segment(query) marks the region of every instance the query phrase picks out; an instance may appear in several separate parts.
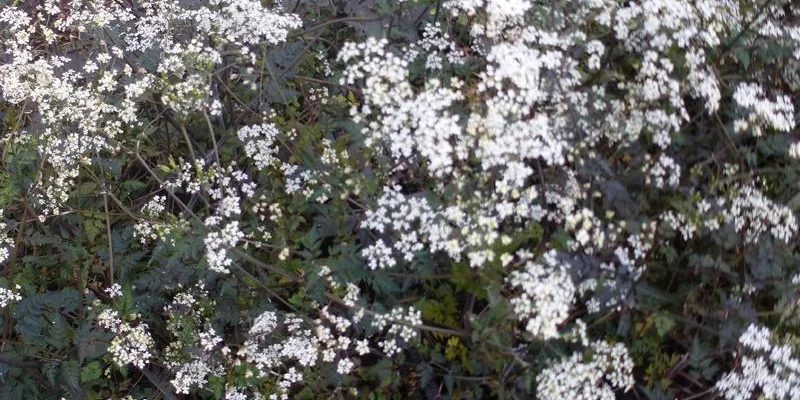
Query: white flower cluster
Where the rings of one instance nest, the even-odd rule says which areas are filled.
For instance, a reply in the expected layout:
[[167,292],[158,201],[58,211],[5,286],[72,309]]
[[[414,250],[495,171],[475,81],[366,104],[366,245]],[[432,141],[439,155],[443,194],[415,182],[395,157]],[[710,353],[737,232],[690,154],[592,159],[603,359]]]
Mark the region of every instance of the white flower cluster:
[[[123,124],[132,122],[129,115],[135,114],[136,106],[127,94],[122,100],[112,94],[126,78],[112,68],[115,58],[121,58],[122,50],[113,46],[97,56],[97,62],[88,60],[82,68],[73,64],[68,57],[42,54],[34,51],[30,45],[33,35],[41,32],[51,44],[57,34],[86,31],[89,26],[106,26],[113,21],[129,20],[132,14],[117,6],[99,6],[90,13],[81,0],[70,3],[71,13],[61,13],[61,7],[51,2],[44,3],[35,10],[25,10],[12,6],[4,6],[0,13],[0,24],[4,25],[3,32],[14,39],[3,40],[0,46],[8,60],[0,67],[0,96],[14,104],[25,102],[36,111],[40,126],[34,130],[19,133],[37,145],[43,159],[51,166],[54,175],[35,184],[34,196],[44,215],[57,212],[68,196],[81,165],[91,162],[91,155],[106,151],[115,152],[116,146],[110,144],[122,129]],[[80,83],[80,79],[87,79],[87,84]],[[103,73],[95,73],[102,66]]]
[[271,123],[264,123],[259,125],[246,126],[240,129],[237,133],[238,138],[245,143],[244,150],[248,157],[250,157],[258,168],[263,169],[275,166],[277,161],[276,156],[278,149],[276,141],[280,133],[277,127]]
[[103,291],[112,299],[114,298],[121,297],[123,293],[121,285],[117,283],[114,283]]
[[364,131],[366,146],[387,146],[398,167],[425,161],[429,170],[436,176],[445,176],[453,171],[454,160],[464,159],[467,155],[462,145],[459,116],[449,110],[453,105],[463,99],[459,80],[453,79],[447,84],[437,79],[429,80],[422,91],[416,94],[408,80],[408,60],[387,50],[388,41],[371,38],[361,44],[346,43],[337,57],[348,64],[340,83],[351,85],[363,80],[364,85],[362,90],[364,101],[360,108],[353,106],[351,114],[356,122],[365,121]]
[[221,105],[218,100],[213,99],[213,94],[208,86],[206,77],[196,74],[192,74],[177,82],[166,86],[165,91],[167,95],[165,96],[164,103],[178,114],[184,116],[196,111],[208,110],[209,114],[214,115],[219,115],[221,111]]
[[5,233],[8,227],[6,222],[2,220],[4,215],[4,210],[0,209],[0,264],[1,264],[8,260],[11,255],[11,250],[15,244],[14,239],[9,235]]
[[[224,400],[264,400],[264,397],[260,393],[256,392],[251,394],[244,388],[235,387],[231,386],[226,389]],[[270,400],[276,400],[276,397],[271,397]]]
[[786,206],[774,202],[753,186],[742,186],[737,188],[735,194],[724,211],[726,221],[732,223],[737,231],[745,233],[745,242],[757,244],[762,234],[768,233],[777,240],[787,244],[798,232],[798,222],[793,212]]
[[719,44],[725,32],[735,27],[739,19],[738,3],[730,0],[716,1],[699,1],[696,5],[689,2],[662,0],[646,0],[638,3],[628,3],[617,11],[615,30],[616,36],[624,41],[627,47],[633,50],[654,49],[661,51],[673,46],[687,48],[695,41],[700,41],[704,44],[714,46]]
[[790,157],[794,159],[800,159],[800,142],[795,142],[791,144],[790,144],[789,148],[787,152]]
[[247,44],[252,45],[264,43],[277,44],[285,41],[289,30],[297,29],[302,26],[302,22],[298,16],[293,14],[284,14],[281,9],[269,10],[262,6],[262,2],[255,0],[213,0],[208,3],[213,7],[203,8],[190,12],[198,28],[211,34],[216,38],[238,45]]
[[234,262],[229,251],[245,238],[238,219],[242,212],[242,204],[244,200],[254,197],[256,186],[243,171],[238,170],[235,165],[230,165],[224,168],[217,166],[210,166],[204,169],[205,160],[196,160],[194,164],[190,163],[183,163],[175,178],[164,182],[164,187],[170,190],[181,189],[198,196],[208,194],[214,206],[214,215],[207,217],[204,221],[205,226],[208,230],[204,242],[208,266],[212,271],[223,274],[228,274]]
[[[739,3],[731,0],[694,2],[662,0],[644,0],[646,1],[617,4],[617,9],[612,11],[614,32],[617,38],[622,41],[628,50],[643,55],[643,61],[635,82],[620,82],[620,86],[629,90],[630,99],[627,105],[632,116],[645,117],[646,124],[640,127],[632,127],[631,131],[650,131],[654,142],[664,149],[671,145],[671,134],[678,131],[682,121],[689,120],[682,97],[684,92],[704,101],[704,107],[709,114],[718,110],[721,94],[715,68],[706,58],[706,48],[719,46],[723,38],[733,31],[738,31],[740,18]],[[676,65],[669,61],[668,54],[671,49],[680,49],[685,52],[685,67],[689,70],[684,78],[676,74]],[[667,100],[674,111],[668,112],[658,102]]]
[[[229,250],[233,248],[244,238],[244,234],[240,229],[238,221],[231,221],[218,230],[210,232],[206,235],[204,242],[206,249],[206,259],[209,269],[222,274],[226,274],[230,273],[230,268],[233,264],[233,260],[229,254]],[[210,217],[206,222],[206,227],[216,227],[217,223],[212,223]]]
[[[370,269],[392,268],[410,262],[419,252],[445,252],[456,262],[465,256],[474,268],[497,261],[507,267],[515,256],[495,253],[494,248],[509,242],[527,222],[547,220],[560,225],[571,235],[570,248],[600,258],[597,275],[606,278],[627,276],[628,282],[637,280],[643,273],[656,224],[646,224],[646,234],[615,220],[613,212],[597,217],[586,204],[605,195],[591,192],[590,184],[580,182],[573,168],[597,156],[594,147],[625,146],[644,137],[662,149],[645,163],[646,183],[664,189],[678,187],[683,173],[677,160],[667,155],[673,136],[688,118],[683,96],[688,92],[704,100],[706,111],[714,112],[721,97],[716,79],[701,50],[691,54],[685,65],[675,65],[668,54],[675,47],[685,49],[718,44],[737,12],[735,5],[704,2],[675,4],[657,0],[632,3],[589,1],[574,5],[577,15],[592,15],[596,22],[613,28],[629,50],[642,58],[633,80],[616,85],[622,97],[613,99],[604,86],[581,86],[584,75],[576,49],[585,49],[590,69],[597,69],[606,51],[603,43],[578,32],[566,30],[547,31],[532,25],[522,26],[529,4],[477,0],[444,2],[452,11],[478,15],[478,11],[494,22],[479,21],[473,29],[473,51],[487,61],[486,70],[479,74],[477,102],[468,104],[468,120],[449,122],[451,110],[464,105],[466,97],[443,103],[416,91],[409,81],[408,65],[417,55],[398,56],[388,49],[388,42],[373,39],[344,47],[338,58],[349,64],[342,82],[364,88],[364,103],[353,111],[355,122],[362,124],[368,145],[392,154],[396,171],[423,165],[414,171],[445,181],[434,189],[437,202],[414,194],[402,195],[403,187],[384,190],[375,207],[368,211],[363,226],[378,233],[377,239],[361,251]],[[533,275],[516,274],[511,286],[530,289],[530,298],[517,298],[520,314],[534,321],[530,326],[534,336],[559,337],[555,326],[564,320],[576,295],[603,289],[616,295],[592,297],[586,307],[592,312],[619,304],[627,296],[618,279],[583,278],[583,282],[572,282],[568,266],[537,265]],[[437,134],[453,131],[430,141],[424,123],[405,123],[406,101],[430,101],[426,108],[441,110],[444,125]],[[555,315],[536,320],[537,301],[533,293],[546,293],[549,286],[559,299],[542,299],[542,308]],[[481,176],[478,188],[463,196],[450,194],[463,188],[463,177]],[[668,212],[675,225],[689,226],[684,215]],[[461,88],[461,82],[449,82],[451,91]],[[436,150],[439,154],[426,156],[426,149]],[[421,155],[425,163],[412,162]],[[542,288],[529,288],[539,281]]]
[[717,381],[715,388],[726,400],[747,400],[757,397],[767,399],[800,399],[800,359],[795,356],[795,349],[786,344],[776,344],[773,340],[773,334],[768,328],[751,324],[746,331],[739,337],[739,343],[742,351],[739,366],[733,371],[727,372]]
[[[401,239],[392,245],[402,256],[406,261],[411,261],[417,252],[421,251],[424,246],[418,234],[418,229],[424,229],[428,227],[432,227],[435,214],[424,198],[406,198],[396,190],[386,189],[378,202],[379,208],[375,210],[368,210],[364,224],[368,228],[373,229],[382,234],[392,227],[401,232]],[[395,250],[387,246],[383,240],[379,239],[373,244],[362,251],[362,255],[366,258],[371,269],[381,269],[391,267],[397,264],[393,254]],[[436,248],[435,243],[431,247]]]
[[736,131],[744,131],[751,127],[754,136],[761,136],[765,127],[782,132],[790,132],[796,125],[794,107],[791,98],[786,95],[776,95],[774,102],[767,98],[762,86],[754,83],[740,83],[733,95],[733,98],[739,106],[747,112],[745,119],[735,120],[734,125]]
[[645,271],[648,252],[652,249],[657,222],[652,222],[641,226],[638,233],[628,235],[624,242],[616,243],[614,249],[604,249],[603,254],[605,262],[601,262],[595,276],[582,278],[579,284],[576,282],[578,296],[586,298],[585,304],[587,312],[594,314],[610,309],[621,310],[624,300],[628,298],[633,285],[642,275]]
[[[95,155],[119,152],[118,134],[127,126],[142,126],[138,111],[144,93],[153,90],[160,92],[163,103],[182,116],[194,111],[206,111],[213,115],[221,114],[221,103],[217,98],[212,75],[222,60],[221,54],[232,46],[241,52],[241,61],[246,64],[254,62],[256,55],[247,47],[265,43],[275,44],[285,41],[290,30],[302,26],[298,16],[284,13],[280,8],[269,10],[254,0],[216,0],[209,2],[185,2],[174,0],[154,0],[135,5],[78,0],[63,4],[50,0],[29,7],[3,6],[0,12],[0,52],[4,52],[4,61],[0,68],[0,97],[13,104],[26,104],[26,108],[35,112],[36,129],[13,133],[35,143],[53,176],[41,176],[30,191],[43,217],[58,212],[67,200],[82,165],[91,163]],[[63,51],[45,52],[34,51],[30,44],[43,38],[46,43],[55,45],[56,37],[96,39],[103,49],[97,55],[85,56],[76,50],[69,50],[68,56],[59,55]],[[156,56],[152,63],[158,69],[141,64],[136,72],[129,63],[148,51]],[[98,34],[106,30],[117,32],[127,45],[124,49],[107,37]]]
[[76,72],[60,74],[55,70],[67,60],[31,61],[32,55],[21,49],[12,62],[0,66],[0,94],[8,101],[14,103],[29,102],[40,110],[44,130],[19,134],[37,144],[43,159],[52,166],[53,176],[45,181],[36,183],[37,188],[34,192],[37,202],[43,209],[43,214],[55,213],[68,198],[81,164],[90,163],[89,155],[104,151],[115,151],[108,141],[121,131],[122,123],[119,116],[123,109],[107,102],[103,95],[90,87],[76,85],[81,73]]
[[422,312],[411,307],[406,308],[400,307],[394,308],[387,314],[381,314],[376,316],[372,324],[376,329],[381,330],[388,326],[387,333],[388,337],[380,342],[379,345],[386,354],[390,356],[399,354],[401,351],[397,337],[401,338],[404,342],[408,343],[418,336],[418,332],[414,327],[422,324]]
[[[292,314],[286,314],[274,311],[264,311],[253,321],[246,340],[238,351],[236,364],[244,362],[252,366],[260,377],[279,377],[276,384],[278,391],[270,396],[280,399],[287,398],[289,390],[303,380],[306,368],[316,367],[321,363],[335,365],[337,373],[348,376],[360,363],[353,355],[363,356],[370,353],[370,342],[374,340],[388,357],[400,354],[403,343],[409,343],[418,336],[417,326],[422,325],[421,312],[412,308],[396,308],[387,313],[379,313],[368,310],[359,305],[360,289],[353,283],[342,284],[336,281],[327,266],[322,266],[318,275],[335,291],[344,291],[345,295],[339,305],[343,305],[345,309],[323,306],[318,308],[318,319],[307,321]],[[372,318],[370,331],[357,324],[368,315]]]
[[297,15],[285,13],[279,6],[273,9],[265,8],[261,2],[253,0],[215,0],[207,2],[182,2],[174,0],[154,0],[143,3],[137,11],[137,16],[130,24],[126,24],[122,37],[127,41],[129,51],[143,51],[155,47],[168,48],[187,37],[198,39],[223,45],[235,46],[247,52],[247,46],[262,43],[276,44],[286,41],[289,31],[300,27],[302,23]]
[[288,368],[286,373],[282,374],[278,372],[282,367],[296,363],[301,367],[309,367],[315,365],[320,356],[320,344],[310,329],[304,328],[304,321],[290,314],[282,318],[274,312],[266,311],[257,318],[248,333],[248,338],[237,353],[239,357],[255,366],[259,374],[263,377],[273,374],[283,377],[278,382],[280,398],[287,398],[287,392],[294,383],[302,380],[303,374],[293,366]]
[[[400,259],[406,262],[411,262],[417,253],[426,250],[432,252],[442,251],[454,260],[459,261],[465,253],[472,267],[480,267],[499,258],[490,247],[502,239],[499,231],[500,219],[491,214],[503,211],[478,209],[470,213],[458,206],[444,208],[431,206],[425,198],[417,196],[407,196],[400,193],[400,187],[384,188],[376,209],[367,211],[364,226],[383,234],[394,234],[396,238],[389,247],[384,240],[380,239],[362,251],[362,256],[366,258],[371,269],[387,268],[397,265]],[[529,209],[509,204],[512,209],[508,214],[527,213]],[[470,204],[480,204],[482,199],[477,195],[470,199]]]
[[347,350],[352,350],[352,345],[355,344],[350,335],[349,329],[359,320],[355,316],[351,322],[350,318],[334,315],[327,306],[320,309],[319,313],[320,317],[315,322],[315,334],[319,342],[323,362],[333,363],[338,358],[337,367],[337,371],[341,374],[346,375],[350,373],[354,364],[348,357],[337,357],[340,354],[346,354]]
[[179,394],[188,394],[192,387],[204,387],[207,382],[207,376],[214,372],[206,361],[198,360],[193,360],[188,362],[180,363],[176,366],[171,366],[175,377],[170,382],[175,388],[175,392]]
[[671,134],[678,131],[682,120],[689,119],[681,94],[680,82],[672,77],[675,66],[667,57],[651,50],[645,52],[643,61],[635,82],[628,84],[631,96],[645,107],[649,104],[657,103],[667,100],[672,108],[677,111],[673,113],[668,113],[659,105],[645,110],[645,118],[646,126],[652,132],[653,142],[662,149],[668,148],[671,144]]
[[299,165],[287,163],[283,163],[280,168],[284,176],[284,191],[288,194],[292,194],[299,193],[308,199],[312,199],[319,203],[324,203],[329,199],[328,195],[331,190],[331,185],[326,181],[331,171],[323,169],[308,169]]
[[[201,284],[190,289],[176,294],[173,300],[166,308],[168,316],[167,329],[176,340],[168,345],[165,351],[166,366],[172,373],[174,377],[171,382],[178,394],[188,394],[193,387],[205,387],[208,375],[221,375],[224,371],[223,361],[227,361],[224,356],[227,354],[226,347],[219,349],[222,339],[215,331],[206,315],[213,311],[214,302],[208,298],[208,294]],[[222,354],[222,357],[213,357],[217,354]],[[191,338],[188,343],[186,337]]]
[[222,63],[222,57],[219,51],[205,44],[197,39],[194,39],[187,44],[175,42],[164,51],[156,71],[163,77],[175,77],[171,79],[162,79],[159,83],[164,93],[163,98],[164,103],[178,114],[184,116],[194,111],[206,110],[212,115],[219,115],[221,104],[214,97],[212,89],[209,84],[210,76],[214,71],[214,66]]
[[[507,279],[508,284],[513,288],[520,290],[519,294],[509,300],[517,317],[525,323],[526,331],[536,338],[551,339],[559,337],[558,328],[568,317],[576,294],[576,288],[569,274],[569,266],[558,260],[555,250],[542,255],[540,262],[535,262],[528,260],[522,270],[511,272]],[[521,254],[521,259],[530,259],[529,255]]]
[[157,195],[152,198],[142,207],[141,212],[144,217],[133,226],[134,232],[134,237],[138,238],[141,244],[144,245],[153,241],[158,240],[164,241],[169,239],[172,232],[186,228],[186,221],[164,222],[163,219],[168,214],[166,211],[166,195]]
[[442,31],[439,24],[428,24],[423,27],[422,38],[418,41],[413,43],[404,52],[404,57],[407,61],[412,62],[419,57],[424,56],[426,69],[433,70],[442,70],[445,65],[445,61],[451,65],[462,65],[465,61],[465,55],[452,40],[447,32]]
[[[376,330],[372,335],[359,339],[354,340],[349,337],[344,336],[354,325],[362,320],[368,311],[359,304],[360,288],[352,283],[343,284],[337,281],[331,274],[330,268],[323,266],[318,274],[335,290],[345,292],[342,302],[349,310],[353,311],[352,320],[331,314],[326,306],[320,310],[320,314],[323,318],[316,321],[317,325],[315,329],[317,336],[326,348],[323,352],[323,360],[327,362],[334,361],[335,351],[347,352],[350,346],[359,355],[364,355],[370,352],[369,344],[371,339],[378,340],[378,345],[388,357],[401,353],[401,342],[408,344],[419,335],[415,326],[422,325],[422,313],[413,307],[406,308],[402,307],[394,308],[387,313],[378,313],[369,311],[372,320],[370,325]],[[353,367],[352,360],[344,358],[339,361],[337,369],[341,371],[348,371]],[[332,325],[333,329],[326,326],[322,322]],[[379,340],[380,335],[384,335],[383,339]]]
[[717,231],[727,219],[724,207],[726,203],[725,199],[706,198],[695,203],[691,209],[684,212],[678,212],[670,210],[662,214],[659,219],[661,223],[660,226],[665,227],[680,233],[683,240],[688,241],[695,237],[699,233],[705,233]]
[[598,70],[601,66],[601,58],[604,54],[605,50],[605,45],[601,42],[597,40],[593,40],[588,42],[586,46],[586,52],[590,55],[587,61],[587,67],[591,70]]
[[555,362],[539,374],[537,386],[537,398],[543,400],[559,400],[564,399],[587,400],[612,400],[616,398],[615,390],[629,391],[635,385],[632,375],[634,364],[625,346],[619,343],[614,345],[604,341],[591,342],[588,352],[576,352]]
[[500,178],[494,182],[499,194],[517,196],[527,188],[529,179],[534,176],[533,160],[553,166],[563,165],[567,161],[566,153],[570,145],[566,140],[571,134],[562,128],[561,114],[567,111],[565,107],[559,106],[549,107],[544,104],[565,104],[568,90],[578,83],[578,63],[564,55],[570,41],[529,28],[519,41],[503,42],[491,47],[486,57],[489,64],[481,74],[478,89],[485,99],[485,107],[479,105],[470,115],[466,130],[468,136],[474,138],[474,151],[485,171],[500,171]]
[[[359,225],[375,234],[375,240],[362,246],[361,254],[370,270],[410,267],[420,254],[438,252],[476,268],[499,265],[511,294],[509,302],[530,339],[562,339],[573,307],[585,307],[589,314],[621,304],[628,288],[619,277],[637,280],[644,272],[657,224],[678,231],[686,241],[727,221],[743,235],[745,243],[756,244],[765,233],[788,244],[799,230],[794,213],[751,185],[736,186],[729,200],[702,200],[679,211],[670,203],[657,220],[638,225],[608,209],[629,194],[622,190],[596,191],[617,182],[620,169],[644,173],[644,184],[682,195],[689,165],[676,156],[684,124],[690,123],[687,95],[700,102],[699,109],[713,116],[721,107],[720,58],[715,50],[730,37],[744,30],[739,21],[752,21],[757,34],[792,44],[795,55],[800,54],[800,28],[775,25],[768,16],[787,11],[770,4],[762,17],[736,0],[579,0],[548,5],[527,0],[444,0],[441,6],[470,25],[472,37],[455,40],[438,25],[426,25],[418,42],[392,49],[390,41],[373,38],[343,46],[337,58],[347,64],[340,83],[356,88],[360,102],[349,110],[366,142],[366,165],[384,188]],[[303,26],[299,17],[253,0],[151,0],[134,3],[45,0],[30,10],[6,5],[0,11],[3,63],[0,67],[0,93],[5,101],[34,108],[27,115],[37,120],[12,134],[38,147],[42,160],[55,172],[37,179],[30,191],[47,215],[65,204],[81,168],[100,155],[117,153],[129,127],[142,128],[140,105],[153,94],[184,124],[194,112],[222,115],[220,69],[229,60],[242,64],[241,81],[255,89],[257,48],[286,41],[290,30]],[[360,297],[358,282],[336,282],[326,267],[320,274],[344,299],[316,309],[315,321],[267,310],[256,317],[235,359],[205,314],[209,296],[201,289],[178,294],[167,308],[169,332],[178,339],[191,329],[197,343],[173,342],[163,352],[177,393],[186,394],[242,363],[261,378],[276,377],[277,398],[285,398],[320,363],[332,364],[340,375],[352,374],[373,343],[384,355],[395,356],[417,337],[423,314],[411,307],[376,313]],[[203,209],[205,261],[212,272],[229,275],[238,245],[251,243],[247,224],[252,213],[268,226],[252,227],[268,239],[270,225],[295,211],[265,196],[256,199],[256,181],[235,166],[210,165],[211,156],[179,165],[176,178],[163,186],[191,198],[186,214]],[[282,132],[274,122],[231,127],[259,173],[268,169],[284,183],[281,195],[300,195],[323,204],[333,196],[360,202],[334,190],[332,174],[344,173],[346,190],[361,191],[354,167],[343,172],[349,157],[326,138],[313,144],[322,148],[319,165],[304,165],[298,157],[282,160],[279,143],[294,141],[294,132]],[[538,378],[539,398],[609,399],[632,386],[632,361],[624,346],[588,341],[584,327],[581,342],[589,348],[554,362]],[[729,398],[749,398],[758,387],[766,397],[793,396],[798,365],[787,346],[772,346],[766,330],[752,327],[741,338],[742,345],[761,358],[746,357],[741,371],[727,374],[717,387]],[[791,132],[796,126],[793,98],[761,82],[743,82],[731,96],[745,117],[733,123],[736,130]],[[146,324],[106,309],[99,324],[115,333],[109,351],[117,364],[144,367],[156,352]],[[49,55],[30,45],[41,40],[61,51],[62,35],[97,39],[91,54]],[[143,220],[133,228],[139,241],[164,240],[179,225]],[[166,196],[154,196],[141,210],[145,220],[169,218]],[[566,233],[566,255],[548,248],[542,230]],[[308,92],[313,107],[326,106],[332,93],[316,86]],[[481,69],[466,78],[448,70],[470,59]],[[226,387],[226,398],[242,400],[256,387]],[[631,62],[631,71],[603,70],[617,55]],[[0,288],[0,308],[21,299],[15,291]],[[0,237],[0,262],[8,260],[12,239]],[[325,76],[334,75],[323,51],[316,58]],[[152,52],[156,60],[134,72],[132,66]],[[537,258],[525,249],[535,240],[545,245]],[[295,249],[283,243],[277,259],[286,261]],[[586,277],[567,257],[586,259]],[[105,37],[105,31],[118,32],[125,45]],[[105,290],[112,299],[122,294],[120,285]],[[800,143],[789,147],[789,156],[800,157]],[[606,48],[616,40],[625,48]],[[616,154],[611,164],[603,154]]]
[[583,248],[584,252],[590,254],[605,246],[607,240],[605,231],[603,228],[603,223],[594,214],[590,209],[584,208],[568,215],[565,219],[565,228],[574,235],[569,248],[574,251]]
[[[118,312],[111,309],[105,309],[98,317],[98,322],[100,326],[111,331],[114,335],[109,347],[108,351],[111,355],[114,362],[120,367],[131,364],[138,368],[144,368],[154,356],[154,349],[155,343],[149,331],[148,325],[144,322],[127,322],[120,319]],[[139,318],[137,316],[131,316],[134,321]]]
[[506,29],[514,27],[522,23],[525,15],[532,5],[530,1],[526,0],[448,0],[443,2],[443,6],[449,9],[450,13],[455,16],[464,13],[470,16],[474,16],[478,14],[485,16],[485,21],[476,21],[472,26],[472,36],[485,36],[489,38],[494,38],[503,34]]
[[[642,221],[641,227],[612,212],[594,215],[596,201],[607,205],[620,198],[594,191],[612,172],[605,162],[591,163],[609,150],[625,155],[633,144],[656,149],[630,165],[644,173],[644,183],[663,190],[682,190],[689,174],[675,151],[685,124],[690,122],[687,95],[697,100],[702,111],[713,116],[719,110],[722,97],[717,61],[708,55],[732,34],[741,31],[739,1],[577,1],[567,7],[580,17],[547,13],[554,30],[527,21],[537,18],[527,1],[451,0],[442,3],[455,14],[464,13],[474,18],[472,47],[467,54],[486,62],[485,70],[478,73],[477,92],[458,98],[463,82],[428,79],[422,89],[411,83],[409,67],[420,55],[435,54],[423,60],[427,70],[439,70],[455,48],[444,42],[435,45],[428,34],[406,54],[396,54],[386,41],[375,39],[345,46],[338,58],[348,64],[342,83],[363,89],[363,103],[351,110],[355,122],[361,125],[368,146],[379,155],[390,154],[393,162],[387,173],[431,178],[438,183],[424,196],[391,180],[362,225],[376,233],[376,239],[361,250],[369,268],[375,270],[408,265],[420,252],[443,252],[457,261],[466,256],[474,268],[499,260],[504,267],[524,267],[509,274],[506,283],[515,291],[510,303],[531,336],[541,339],[559,338],[577,298],[595,292],[584,306],[591,313],[622,304],[632,289],[620,279],[624,274],[630,283],[642,277],[658,226],[677,230],[687,242],[697,234],[712,232],[728,221],[752,244],[765,232],[786,243],[797,233],[797,223],[792,212],[752,187],[739,187],[730,202],[695,193],[686,197],[704,199],[684,209],[668,207],[657,221]],[[633,364],[623,347],[601,343],[595,359],[579,353],[552,368],[538,392],[541,398],[614,398],[614,389],[630,389]],[[570,235],[568,249],[596,262],[588,279],[550,251],[535,261],[519,255],[495,253],[494,249],[516,237],[533,221],[555,223]],[[766,96],[769,89],[742,84],[733,98],[748,114],[749,123],[785,132],[795,127],[793,104],[787,96]],[[583,32],[563,28],[558,18],[582,24],[581,18],[611,29],[635,59],[633,80],[600,70],[604,59],[612,54],[603,42]],[[589,165],[597,165],[597,174],[590,179],[580,173]],[[611,84],[595,84],[594,78],[611,80]],[[599,354],[613,354],[613,363]],[[439,125],[429,124],[427,119],[439,119]],[[597,72],[586,80],[586,70]]]
[[10,289],[4,288],[0,288],[0,308],[4,308],[13,303],[22,300],[22,296],[17,292],[22,288],[18,285],[16,285],[16,292]]
[[657,160],[647,163],[650,164],[645,183],[649,185],[652,185],[660,189],[671,188],[677,187],[680,182],[681,173],[681,169],[674,159],[662,153]]
[[361,255],[367,260],[367,264],[371,270],[391,268],[398,264],[393,255],[393,250],[385,244],[385,243],[382,239],[378,239],[373,244],[366,247],[361,251]]
[[316,88],[312,87],[309,91],[308,99],[312,102],[318,101],[322,105],[327,105],[331,96],[327,87]]

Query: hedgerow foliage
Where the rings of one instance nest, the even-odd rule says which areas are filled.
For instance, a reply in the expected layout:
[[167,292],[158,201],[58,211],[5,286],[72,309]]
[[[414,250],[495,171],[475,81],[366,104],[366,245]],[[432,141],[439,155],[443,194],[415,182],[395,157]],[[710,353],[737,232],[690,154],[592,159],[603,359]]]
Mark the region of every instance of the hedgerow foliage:
[[294,0],[279,2],[252,0],[0,0],[0,117],[2,121],[0,257],[0,399],[129,399],[530,398],[547,399],[800,398],[800,267],[796,212],[800,205],[800,139],[795,112],[800,88],[800,5],[790,0]]

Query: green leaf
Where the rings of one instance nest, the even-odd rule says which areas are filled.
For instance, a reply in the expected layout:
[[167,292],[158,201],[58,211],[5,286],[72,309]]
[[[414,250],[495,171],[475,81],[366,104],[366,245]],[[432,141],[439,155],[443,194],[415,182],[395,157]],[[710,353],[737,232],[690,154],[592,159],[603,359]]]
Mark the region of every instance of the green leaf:
[[748,70],[750,65],[751,60],[750,55],[750,51],[744,48],[739,48],[734,54],[737,59],[742,66],[745,70]]
[[76,360],[68,360],[62,363],[62,372],[63,378],[65,382],[70,389],[76,390],[80,389],[80,383],[79,379],[82,377],[83,373],[82,369],[79,364]]
[[476,278],[474,273],[466,263],[458,263],[453,266],[453,274],[451,281],[456,287],[458,291],[473,293],[480,299],[482,300],[486,299],[486,288],[481,285],[480,280]]
[[675,325],[675,320],[668,315],[663,313],[658,313],[653,316],[654,323],[656,330],[657,334],[661,337],[663,337],[672,330]]
[[143,182],[135,180],[125,180],[119,187],[126,193],[131,193],[144,188],[148,185]]
[[100,357],[106,353],[109,343],[114,336],[111,332],[107,332],[101,328],[97,329],[93,329],[94,325],[91,321],[87,321],[79,327],[73,340],[74,344],[78,347],[78,351],[79,361],[90,360]]
[[223,397],[225,389],[225,379],[219,376],[215,375],[209,375],[208,381],[207,388],[214,393],[214,398],[219,399]]

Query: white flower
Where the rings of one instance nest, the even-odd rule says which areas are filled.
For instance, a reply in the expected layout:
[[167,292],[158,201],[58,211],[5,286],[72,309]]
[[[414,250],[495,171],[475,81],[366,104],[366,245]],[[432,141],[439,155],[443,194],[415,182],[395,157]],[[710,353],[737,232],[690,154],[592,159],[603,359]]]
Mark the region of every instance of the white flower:
[[285,41],[289,30],[299,28],[302,24],[300,18],[293,14],[283,14],[280,9],[274,11],[265,9],[260,1],[252,0],[216,0],[211,3],[217,5],[219,9],[203,8],[190,13],[199,29],[207,31],[214,31],[222,39],[232,43],[251,44],[265,43],[276,44]]
[[518,295],[510,299],[514,312],[520,320],[526,322],[526,329],[531,335],[545,339],[558,338],[558,326],[568,317],[570,309],[574,301],[576,289],[568,273],[568,266],[557,260],[555,251],[551,251],[543,255],[541,262],[527,262],[523,270],[519,271],[514,271],[508,276],[507,281],[511,287],[521,289]]
[[796,235],[798,228],[798,222],[793,212],[786,206],[775,203],[753,186],[742,186],[737,188],[728,208],[724,210],[725,219],[733,224],[736,230],[745,233],[745,241],[751,243],[758,243],[762,234],[768,233],[781,242],[787,243]]
[[677,187],[680,182],[681,173],[681,169],[674,159],[662,153],[655,162],[647,163],[650,164],[645,183],[653,185],[659,189],[672,188]]
[[350,373],[353,369],[354,368],[354,364],[351,360],[347,358],[343,358],[338,362],[337,367],[337,373],[344,375],[346,375]]
[[355,343],[357,343],[356,348],[356,352],[360,355],[365,355],[369,353],[370,352],[368,340],[363,339],[365,340],[359,340]]
[[725,374],[716,382],[715,389],[727,400],[747,400],[758,394],[767,399],[800,399],[800,359],[796,358],[794,349],[788,345],[774,344],[772,332],[767,328],[751,324],[739,339],[743,352],[738,368]]
[[[763,88],[759,85],[754,83],[740,83],[737,87],[733,95],[734,99],[739,106],[749,113],[747,120],[760,126],[767,126],[778,131],[787,132],[791,131],[795,126],[794,107],[790,97],[785,95],[776,95],[774,101],[767,98]],[[757,136],[761,136],[761,129],[757,129],[753,132]]]
[[189,394],[192,387],[203,387],[207,381],[207,377],[211,370],[206,362],[198,360],[195,360],[190,362],[181,364],[180,368],[178,368],[175,374],[175,378],[170,381],[178,394]]
[[[6,288],[0,288],[0,308],[4,308],[11,304],[11,303],[16,302],[22,300],[21,294],[20,296],[19,293]],[[17,284],[16,288],[18,291],[21,287]]]
[[206,258],[209,268],[213,271],[224,274],[230,273],[230,268],[233,262],[229,255],[229,251],[240,241],[244,238],[244,234],[239,227],[238,221],[232,221],[225,226],[222,230],[214,232],[209,232],[204,240],[206,251]]
[[260,169],[264,169],[274,165],[277,161],[276,156],[278,149],[276,143],[277,138],[280,133],[277,127],[271,123],[266,123],[259,125],[245,126],[238,131],[237,135],[241,141],[245,143],[244,151],[251,158]]
[[154,356],[153,350],[155,343],[149,332],[147,324],[141,322],[135,325],[123,322],[115,330],[115,335],[110,344],[108,351],[112,356],[114,362],[119,366],[124,366],[128,364],[132,364],[138,368],[144,368]]
[[790,145],[788,151],[789,156],[792,158],[796,159],[800,159],[800,142],[795,142],[791,144]]
[[538,398],[542,400],[583,399],[589,399],[612,400],[616,398],[614,391],[619,390],[628,391],[633,387],[634,383],[632,375],[634,364],[624,345],[620,344],[612,345],[604,341],[598,341],[591,344],[591,357],[587,362],[585,353],[576,352],[569,356],[565,356],[541,372],[538,377],[537,392]]
[[122,287],[118,283],[114,283],[113,285],[105,289],[105,293],[111,298],[115,298],[121,296],[122,294]]

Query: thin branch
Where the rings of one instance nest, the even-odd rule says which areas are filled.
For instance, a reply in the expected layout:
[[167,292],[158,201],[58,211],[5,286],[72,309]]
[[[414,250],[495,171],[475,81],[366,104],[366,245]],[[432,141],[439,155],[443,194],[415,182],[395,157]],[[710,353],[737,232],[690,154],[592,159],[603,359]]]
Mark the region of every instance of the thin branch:
[[219,151],[219,147],[215,135],[213,125],[206,111],[203,109],[202,113],[205,120],[209,129],[209,133],[211,138],[213,147],[212,152],[216,162],[218,168],[222,169],[222,164],[221,164],[218,151]]
[[104,194],[104,208],[106,224],[108,241],[108,251],[109,263],[107,273],[109,281],[109,285],[114,285],[114,256],[112,234],[108,203],[108,195],[107,190]]

